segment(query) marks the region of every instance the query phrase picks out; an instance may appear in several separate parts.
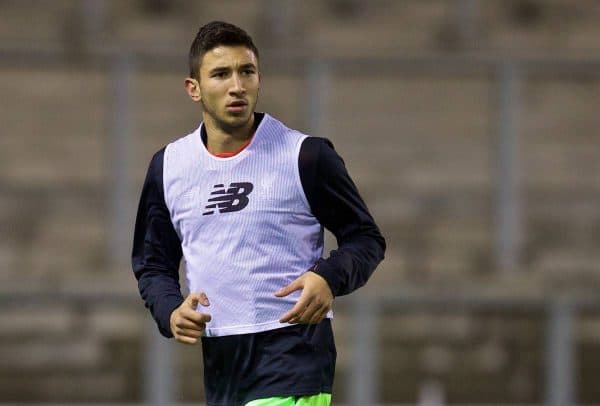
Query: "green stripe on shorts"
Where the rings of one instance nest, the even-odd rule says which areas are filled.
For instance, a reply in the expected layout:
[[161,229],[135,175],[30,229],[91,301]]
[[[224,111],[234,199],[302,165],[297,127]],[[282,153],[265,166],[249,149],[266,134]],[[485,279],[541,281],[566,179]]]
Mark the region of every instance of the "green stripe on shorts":
[[245,406],[329,406],[331,402],[331,394],[325,393],[321,393],[317,395],[294,397],[274,397],[254,400],[246,404]]

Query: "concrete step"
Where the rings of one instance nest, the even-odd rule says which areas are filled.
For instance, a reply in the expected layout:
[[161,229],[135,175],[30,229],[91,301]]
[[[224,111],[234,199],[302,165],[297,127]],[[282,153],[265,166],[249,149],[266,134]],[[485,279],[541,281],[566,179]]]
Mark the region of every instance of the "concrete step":
[[120,307],[101,305],[94,306],[91,310],[86,320],[88,333],[94,337],[103,341],[107,340],[132,341],[144,340],[150,329],[155,327],[150,320],[149,312],[144,307],[140,300],[139,305],[133,304],[129,306],[120,306]]
[[[485,41],[482,45],[498,49],[535,49],[555,52],[576,51],[585,52],[591,45],[592,38],[596,38],[600,35],[597,22],[600,12],[598,5],[580,1],[575,4],[558,1],[540,3],[528,9],[517,3],[510,3],[499,1],[484,2],[479,6],[482,19],[479,23]],[[519,16],[523,17],[522,22],[517,21]]]
[[422,145],[434,145],[447,140],[449,144],[460,140],[487,143],[490,109],[489,102],[490,83],[483,80],[458,78],[414,77],[395,76],[392,81],[387,77],[360,77],[335,78],[331,85],[329,110],[335,114],[336,119],[328,124],[330,133],[341,139],[360,140],[370,145],[374,144],[372,139],[381,139],[400,146],[413,145],[418,142]]
[[75,317],[71,308],[66,304],[55,303],[41,306],[34,303],[11,303],[13,304],[3,306],[0,312],[0,340],[4,340],[9,338],[14,339],[36,338],[41,336],[46,337],[59,337],[66,336],[73,330],[75,322]]
[[[420,51],[435,47],[436,28],[443,21],[446,8],[442,2],[413,5],[409,7],[393,2],[373,2],[364,7],[364,13],[358,17],[345,19],[332,17],[327,18],[326,11],[308,21],[310,28],[308,32],[310,43],[316,48],[317,52],[344,56],[357,54],[370,56],[381,55],[387,55],[391,52],[402,50]],[[370,37],[373,41],[364,41]]]
[[5,342],[0,349],[0,357],[3,361],[3,368],[26,371],[68,369],[91,370],[99,367],[104,364],[106,355],[100,342],[94,339],[66,337],[58,339],[49,339],[43,336],[43,330],[39,329],[36,338],[14,342]]
[[60,370],[50,370],[26,372],[22,371],[12,371],[0,372],[0,385],[3,389],[1,398],[3,402],[17,402],[18,404],[34,402],[48,403],[53,402],[60,404],[79,402],[86,404],[100,402],[106,402],[112,404],[116,402],[132,402],[141,398],[141,385],[135,374],[122,370],[112,369],[108,371],[85,371],[67,372]]
[[0,33],[1,43],[6,44],[19,45],[27,47],[36,44],[50,44],[59,43],[65,39],[66,18],[73,9],[74,2],[67,0],[57,0],[44,5],[43,7],[32,7],[32,2],[4,2],[0,16]]
[[[12,95],[12,102],[6,105],[0,114],[6,134],[13,135],[0,138],[0,149],[2,153],[0,163],[1,174],[0,179],[5,182],[14,182],[32,187],[39,185],[56,184],[60,185],[84,181],[99,182],[103,179],[105,170],[104,159],[106,136],[104,119],[107,115],[106,91],[107,81],[102,74],[83,71],[40,70],[34,69],[3,69],[0,78],[0,92]],[[23,117],[24,112],[35,112],[35,119]],[[81,103],[81,99],[98,101],[95,103]]]
[[42,277],[64,275],[68,273],[93,272],[98,271],[106,266],[105,241],[106,225],[103,221],[104,215],[104,208],[100,206],[85,206],[77,199],[66,199],[55,200],[52,205],[46,209],[48,213],[41,221],[31,242],[30,249],[35,254],[30,257],[30,274]]
[[600,257],[594,248],[586,249],[580,249],[573,247],[570,249],[567,247],[560,250],[555,249],[540,253],[537,260],[530,266],[534,271],[544,275],[547,280],[565,284],[571,283],[589,287],[591,283],[597,284],[600,280]]
[[380,334],[383,335],[381,343],[411,343],[416,344],[426,340],[443,341],[447,343],[463,344],[472,340],[476,331],[476,320],[472,317],[466,314],[434,314],[423,312],[412,312],[408,313],[398,313],[390,315],[384,315],[380,323]]

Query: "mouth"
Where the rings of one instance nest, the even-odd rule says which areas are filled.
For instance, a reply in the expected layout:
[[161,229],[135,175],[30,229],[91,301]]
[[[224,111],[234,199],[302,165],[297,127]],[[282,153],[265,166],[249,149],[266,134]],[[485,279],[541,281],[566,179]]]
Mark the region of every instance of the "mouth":
[[226,105],[226,110],[230,112],[240,112],[244,111],[247,107],[247,102],[243,100],[238,100],[240,101],[234,101]]

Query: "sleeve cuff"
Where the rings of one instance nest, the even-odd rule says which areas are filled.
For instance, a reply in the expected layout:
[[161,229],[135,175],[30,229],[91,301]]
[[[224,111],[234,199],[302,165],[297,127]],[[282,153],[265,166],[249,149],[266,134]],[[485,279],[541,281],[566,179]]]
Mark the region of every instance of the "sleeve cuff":
[[329,286],[334,296],[338,296],[342,282],[335,267],[325,259],[321,258],[317,262],[311,270],[325,279]]
[[160,332],[164,337],[171,338],[173,337],[170,326],[170,317],[173,311],[182,304],[184,300],[182,296],[176,296],[172,295],[164,298],[161,304],[161,308],[156,321]]

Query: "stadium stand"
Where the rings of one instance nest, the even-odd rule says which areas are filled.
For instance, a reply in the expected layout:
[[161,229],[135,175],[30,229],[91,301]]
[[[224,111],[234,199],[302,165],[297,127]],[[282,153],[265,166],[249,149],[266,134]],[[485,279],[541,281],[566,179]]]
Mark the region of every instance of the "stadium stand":
[[[64,0],[40,3],[25,1],[0,1],[0,53],[12,58],[0,62],[1,121],[4,135],[0,139],[0,297],[56,292],[56,300],[39,305],[11,301],[0,309],[0,402],[139,402],[143,397],[143,360],[148,317],[141,304],[125,257],[117,266],[109,260],[110,135],[112,123],[113,84],[111,67],[98,62],[98,54],[119,48],[150,55],[180,56],[181,66],[155,70],[139,67],[132,84],[134,155],[130,157],[131,211],[152,152],[196,126],[198,114],[183,92],[187,47],[197,26],[212,19],[226,19],[255,32],[260,52],[297,55],[308,50],[321,57],[385,58],[394,55],[470,56],[474,53],[598,58],[600,4],[578,0],[482,2],[468,38],[451,38],[456,23],[453,1],[303,1],[289,20],[288,44],[272,38],[274,20],[285,15],[265,13],[274,2],[254,0],[219,2],[95,2]],[[446,292],[462,287],[514,292],[534,298],[562,289],[591,289],[600,281],[600,197],[599,76],[583,73],[526,77],[522,86],[520,141],[523,240],[520,247],[520,267],[507,274],[494,269],[494,226],[496,119],[494,77],[415,70],[391,72],[387,66],[364,66],[364,74],[332,73],[324,132],[341,153],[388,240],[388,256],[365,289],[365,295],[394,286]],[[423,381],[440,382],[450,402],[543,402],[545,313],[537,308],[528,310],[452,309],[433,311],[410,308],[382,314],[378,323],[381,402],[414,402]],[[304,76],[267,67],[259,108],[307,132]],[[576,322],[577,392],[580,403],[600,403],[600,390],[595,382],[600,358],[600,318],[597,311],[582,314]],[[177,347],[178,400],[202,400],[200,349]],[[336,314],[335,326],[340,356],[335,390],[344,401],[352,362],[352,316],[345,307]],[[120,306],[69,299],[69,291],[96,297],[103,294],[131,298]],[[102,15],[96,32],[86,31],[84,3]],[[39,63],[25,56],[44,55]]]

